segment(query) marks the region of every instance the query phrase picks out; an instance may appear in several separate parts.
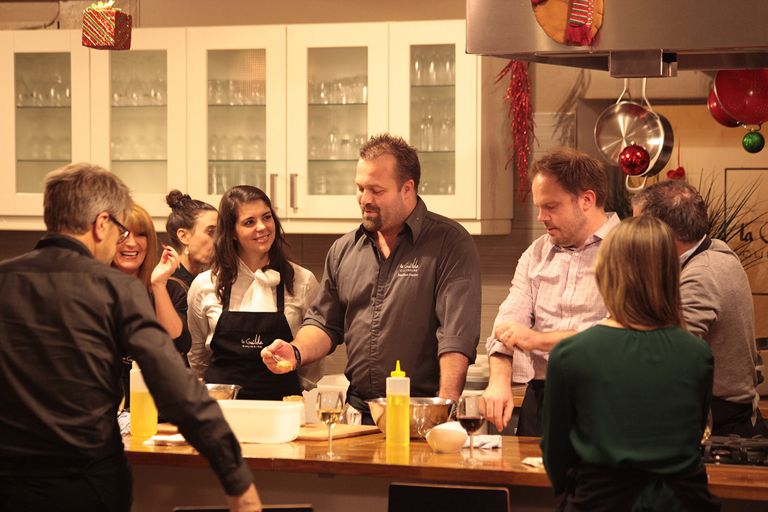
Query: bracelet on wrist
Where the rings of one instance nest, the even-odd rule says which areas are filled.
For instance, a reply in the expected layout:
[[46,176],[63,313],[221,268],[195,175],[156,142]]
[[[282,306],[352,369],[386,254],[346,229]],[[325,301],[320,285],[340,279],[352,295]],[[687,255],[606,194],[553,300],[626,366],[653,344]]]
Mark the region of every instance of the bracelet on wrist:
[[293,348],[295,360],[295,368],[293,369],[297,370],[300,368],[302,360],[301,359],[301,354],[297,346],[296,346],[292,344],[291,347]]

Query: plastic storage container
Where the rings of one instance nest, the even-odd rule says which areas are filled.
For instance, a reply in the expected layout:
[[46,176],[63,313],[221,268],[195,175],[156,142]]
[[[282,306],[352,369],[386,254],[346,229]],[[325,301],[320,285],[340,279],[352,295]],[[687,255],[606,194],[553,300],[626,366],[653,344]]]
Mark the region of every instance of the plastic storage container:
[[145,439],[157,434],[158,414],[154,400],[146,386],[140,368],[134,360],[130,374],[130,432],[133,437]]
[[281,443],[293,441],[299,434],[302,406],[301,402],[258,400],[224,400],[218,402],[225,418],[241,443]]
[[410,380],[400,368],[399,359],[396,364],[396,368],[386,380],[386,444],[389,446],[408,446],[410,441]]

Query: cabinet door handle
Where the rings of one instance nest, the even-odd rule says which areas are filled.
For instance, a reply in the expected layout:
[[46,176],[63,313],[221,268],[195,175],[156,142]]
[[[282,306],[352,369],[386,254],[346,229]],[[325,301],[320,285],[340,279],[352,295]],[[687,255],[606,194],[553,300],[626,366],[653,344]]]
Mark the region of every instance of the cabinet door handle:
[[272,203],[275,208],[277,208],[276,193],[277,181],[278,173],[270,173],[269,178],[269,196]]
[[298,174],[294,173],[290,173],[290,189],[289,193],[290,197],[290,208],[295,211],[298,209],[297,204],[297,184]]

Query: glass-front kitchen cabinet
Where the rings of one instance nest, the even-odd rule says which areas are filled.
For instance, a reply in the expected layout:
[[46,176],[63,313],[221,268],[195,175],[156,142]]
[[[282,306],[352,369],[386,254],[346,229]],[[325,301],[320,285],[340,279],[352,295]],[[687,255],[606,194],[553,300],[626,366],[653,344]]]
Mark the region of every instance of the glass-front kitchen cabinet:
[[[71,162],[90,159],[90,111],[88,50],[81,46],[78,33],[71,31],[0,31],[0,133],[0,229],[42,229],[42,196],[44,176],[51,170]],[[10,228],[6,214],[14,217]]]
[[20,31],[0,32],[0,68],[7,79],[0,79],[0,140],[7,151],[0,152],[0,178],[3,183],[0,193],[0,229],[42,229],[42,197],[44,176],[50,171],[72,162],[90,162],[103,166],[121,177],[132,191],[134,199],[156,217],[166,217],[169,211],[163,199],[170,188],[187,189],[186,29],[133,29],[131,51],[99,51],[82,47],[80,30]]
[[276,196],[285,189],[286,133],[286,54],[285,25],[250,27],[197,27],[188,29],[188,55],[187,78],[189,95],[188,124],[189,194],[217,206],[223,192],[236,184],[249,184],[259,187],[269,195],[278,207],[283,206]]
[[383,22],[338,25],[290,25],[287,32],[288,120],[288,140],[289,148],[287,164],[288,182],[287,197],[278,196],[286,204],[287,216],[293,219],[311,219],[320,217],[359,220],[361,213],[357,203],[354,179],[359,147],[372,135],[388,130],[388,25]]
[[131,51],[91,51],[91,148],[92,160],[118,175],[131,190],[134,200],[154,216],[165,217],[170,212],[164,197],[173,188],[187,190],[187,165],[186,30],[182,28],[133,29]]
[[354,179],[358,148],[372,135],[386,131],[402,136],[418,148],[423,170],[418,191],[431,210],[458,220],[473,234],[509,233],[512,214],[513,177],[506,165],[504,86],[493,81],[504,62],[464,54],[465,22],[457,21],[206,27],[171,29],[134,29],[131,51],[114,52],[83,49],[79,31],[0,32],[0,68],[9,79],[0,78],[0,139],[10,150],[0,154],[2,189],[0,193],[0,229],[42,229],[42,175],[69,161],[92,161],[111,169],[129,185],[137,202],[146,207],[161,228],[169,211],[163,197],[174,187],[217,206],[223,191],[241,182],[258,186],[269,194],[290,233],[343,233],[360,223]]
[[390,23],[389,123],[391,132],[402,135],[419,150],[421,173],[419,192],[430,210],[461,221],[472,234],[508,232],[513,212],[513,182],[510,170],[505,169],[508,141],[504,141],[505,104],[503,100],[504,84],[496,83],[495,76],[505,65],[503,60],[482,58],[465,53],[465,20]]
[[189,28],[189,127],[190,194],[216,204],[224,190],[243,182],[266,190],[290,232],[342,232],[354,226],[361,215],[355,201],[354,175],[358,148],[369,135],[387,130],[388,102],[387,23],[370,24]]

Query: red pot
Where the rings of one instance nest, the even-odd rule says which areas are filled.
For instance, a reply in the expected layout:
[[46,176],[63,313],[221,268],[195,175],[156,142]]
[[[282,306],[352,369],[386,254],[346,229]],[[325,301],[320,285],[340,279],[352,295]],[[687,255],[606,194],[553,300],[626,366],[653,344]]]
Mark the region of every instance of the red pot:
[[735,127],[739,126],[739,122],[734,119],[726,112],[723,109],[717,100],[717,96],[715,94],[714,88],[711,88],[707,100],[707,107],[712,117],[719,123],[727,127]]
[[714,84],[714,90],[717,101],[724,111],[733,119],[743,124],[760,124],[768,120],[768,69],[746,69],[742,70],[722,70],[717,73]]

